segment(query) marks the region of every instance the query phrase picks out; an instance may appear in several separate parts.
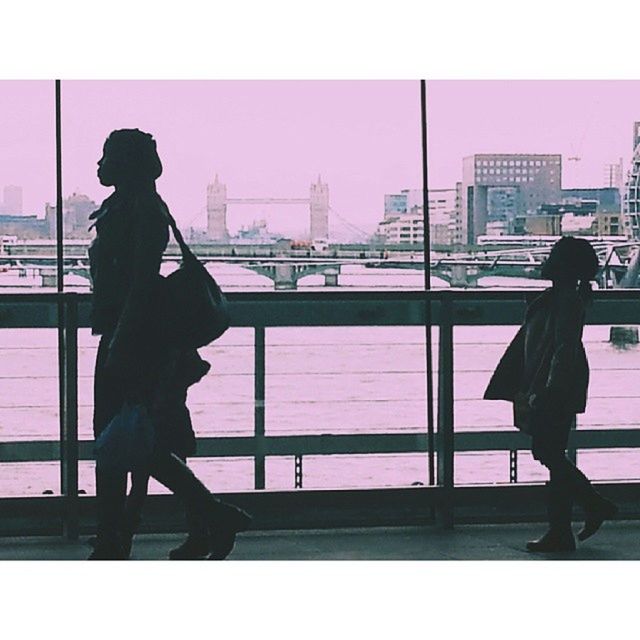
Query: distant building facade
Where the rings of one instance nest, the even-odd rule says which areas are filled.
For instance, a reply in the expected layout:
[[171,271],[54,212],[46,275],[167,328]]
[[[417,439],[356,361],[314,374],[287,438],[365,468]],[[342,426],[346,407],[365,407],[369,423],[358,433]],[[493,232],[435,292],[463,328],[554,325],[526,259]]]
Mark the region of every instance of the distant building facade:
[[620,213],[622,204],[620,190],[615,187],[606,187],[602,188],[561,189],[561,200],[563,204],[568,204],[594,202],[597,204],[597,211],[604,213]]
[[551,236],[559,236],[562,232],[562,216],[553,214],[543,214],[541,215],[527,216],[522,219],[522,232],[527,235],[538,236],[550,235]]
[[395,245],[404,244],[422,244],[424,240],[424,234],[423,217],[422,212],[415,211],[412,213],[406,213],[393,218],[389,218],[381,222],[378,226],[378,237],[386,244],[391,244]]
[[407,213],[408,209],[408,197],[407,193],[401,193],[399,194],[386,194],[384,197],[384,220],[394,218]]
[[592,237],[615,236],[624,234],[624,227],[622,223],[622,217],[620,213],[604,213],[593,210],[589,212],[581,211],[576,208],[558,208],[556,212],[521,217],[516,220],[516,231],[521,234],[535,236],[585,235]]
[[[419,189],[406,189],[397,194],[385,194],[385,203],[384,220],[378,225],[377,238],[387,244],[423,244],[424,240],[423,199],[423,191]],[[450,246],[454,242],[456,235],[457,189],[429,189],[429,228],[431,244],[439,246]]]
[[624,234],[624,227],[622,223],[620,213],[615,214],[609,213],[596,213],[589,215],[576,215],[572,213],[565,213],[561,219],[561,231],[563,235],[584,235],[600,237],[605,236],[615,236]]
[[624,189],[623,204],[623,216],[626,235],[631,238],[637,239],[640,238],[640,122],[634,122],[633,135],[633,154],[631,166]]
[[3,200],[0,208],[0,212],[4,215],[15,216],[19,216],[23,214],[23,192],[22,187],[14,185],[8,185],[3,188]]
[[[98,208],[98,205],[86,195],[73,192],[75,193],[63,200],[63,221],[64,237],[68,239],[87,239],[91,237],[91,233],[89,229],[91,222],[89,218],[90,214]],[[45,204],[45,218],[51,221],[49,235],[51,239],[55,238],[55,229],[56,205]]]
[[52,217],[51,212],[43,218],[39,218],[35,215],[0,215],[0,236],[15,236],[21,240],[26,240],[49,239],[55,238],[55,210]]
[[560,154],[477,154],[463,158],[463,175],[460,191],[460,214],[462,233],[465,243],[473,244],[478,236],[486,233],[488,223],[500,223],[500,227],[511,232],[515,224],[516,217],[535,214],[541,205],[547,203],[559,203],[561,199],[562,158]]

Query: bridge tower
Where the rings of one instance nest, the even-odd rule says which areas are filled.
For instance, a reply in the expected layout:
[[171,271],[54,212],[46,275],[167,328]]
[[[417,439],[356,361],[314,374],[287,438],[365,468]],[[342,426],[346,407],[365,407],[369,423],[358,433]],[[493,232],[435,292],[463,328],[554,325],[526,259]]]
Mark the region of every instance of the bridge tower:
[[227,198],[226,185],[219,182],[217,173],[213,182],[207,186],[207,206],[208,228],[207,234],[209,239],[215,241],[224,242],[228,241],[229,237],[226,220],[227,206]]
[[317,183],[312,183],[310,187],[310,234],[311,240],[320,239],[328,239],[329,235],[328,222],[329,198],[329,189],[327,183],[323,183],[319,174]]

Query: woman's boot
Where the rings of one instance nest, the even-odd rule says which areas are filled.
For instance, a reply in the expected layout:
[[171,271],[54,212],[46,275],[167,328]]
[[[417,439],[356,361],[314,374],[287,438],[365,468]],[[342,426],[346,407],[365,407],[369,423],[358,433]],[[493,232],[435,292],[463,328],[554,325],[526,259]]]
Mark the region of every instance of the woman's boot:
[[193,560],[206,558],[210,552],[209,529],[207,522],[200,512],[187,507],[186,510],[186,516],[188,536],[185,541],[177,547],[170,551],[169,556],[170,560]]
[[611,501],[603,497],[592,488],[591,495],[581,502],[585,512],[585,524],[578,534],[578,540],[584,541],[596,533],[605,520],[614,518],[618,512],[618,507]]
[[549,529],[539,540],[527,542],[526,549],[533,552],[550,553],[575,551],[576,547],[571,525],[573,501],[571,493],[566,486],[549,482],[545,485],[547,489],[547,508],[549,523]]
[[126,547],[122,542],[120,531],[126,496],[126,488],[127,478],[126,473],[109,469],[105,470],[96,466],[96,498],[98,521],[97,535],[93,544],[93,551],[89,557],[90,560],[123,560],[129,557]]
[[152,475],[184,501],[188,510],[201,514],[202,518],[208,523],[209,531],[209,559],[216,560],[223,560],[233,549],[237,533],[247,530],[251,522],[251,517],[244,511],[236,507],[225,503],[215,498],[207,488],[183,461],[173,454],[168,454],[158,457],[153,466]]

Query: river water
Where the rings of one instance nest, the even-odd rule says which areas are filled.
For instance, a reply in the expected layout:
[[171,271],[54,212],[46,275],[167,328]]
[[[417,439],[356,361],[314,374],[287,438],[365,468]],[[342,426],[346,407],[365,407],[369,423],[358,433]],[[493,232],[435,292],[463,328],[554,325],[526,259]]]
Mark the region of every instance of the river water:
[[[267,329],[266,337],[266,434],[420,433],[425,431],[425,372],[424,329],[420,327],[323,327]],[[3,391],[0,401],[0,441],[58,438],[57,333],[53,329],[0,330],[0,377]],[[231,329],[214,345],[200,351],[212,364],[212,372],[189,392],[189,407],[199,436],[250,436],[253,432],[253,329]],[[455,329],[455,421],[457,430],[513,429],[509,404],[480,400],[489,375],[518,327],[462,327]],[[640,347],[616,348],[608,342],[609,326],[586,327],[584,338],[592,371],[588,409],[579,419],[578,427],[629,428],[637,425],[640,412],[640,395],[636,389],[640,362]],[[305,488],[407,486],[427,481],[427,463],[425,454],[386,455],[304,456],[303,479]],[[37,495],[47,492],[59,493],[59,463],[0,464],[0,495]],[[214,491],[252,490],[253,486],[253,459],[194,459],[192,465]],[[595,480],[640,478],[640,454],[637,450],[595,451],[579,452],[578,463]],[[506,451],[456,454],[456,483],[504,483],[509,481],[509,460]],[[422,288],[422,272],[372,270],[356,266],[343,268],[339,290]],[[79,336],[79,437],[91,439],[92,372],[98,340],[82,329]],[[270,280],[232,265],[218,265],[215,276],[226,291],[271,290]],[[291,489],[294,485],[294,461],[291,456],[266,459],[267,489]],[[547,473],[526,452],[519,453],[519,481],[544,481]],[[479,286],[494,288],[541,287],[541,282],[503,278],[483,278]],[[92,463],[81,463],[80,487],[88,493],[94,493]],[[299,290],[327,290],[322,276],[310,276],[299,282]],[[15,285],[37,292],[29,278],[12,281],[5,275],[0,291],[16,291]],[[69,279],[67,286],[87,291],[85,282]],[[432,286],[447,286],[434,278]]]

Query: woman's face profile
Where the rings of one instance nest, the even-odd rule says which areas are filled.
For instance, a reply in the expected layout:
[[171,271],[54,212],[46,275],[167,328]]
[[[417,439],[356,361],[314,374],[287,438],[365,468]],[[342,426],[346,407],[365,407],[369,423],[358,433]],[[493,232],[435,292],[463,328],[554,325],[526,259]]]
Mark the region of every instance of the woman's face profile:
[[97,174],[100,184],[104,186],[114,186],[117,180],[117,172],[118,162],[114,158],[113,150],[107,141],[104,146],[102,156],[99,160]]

